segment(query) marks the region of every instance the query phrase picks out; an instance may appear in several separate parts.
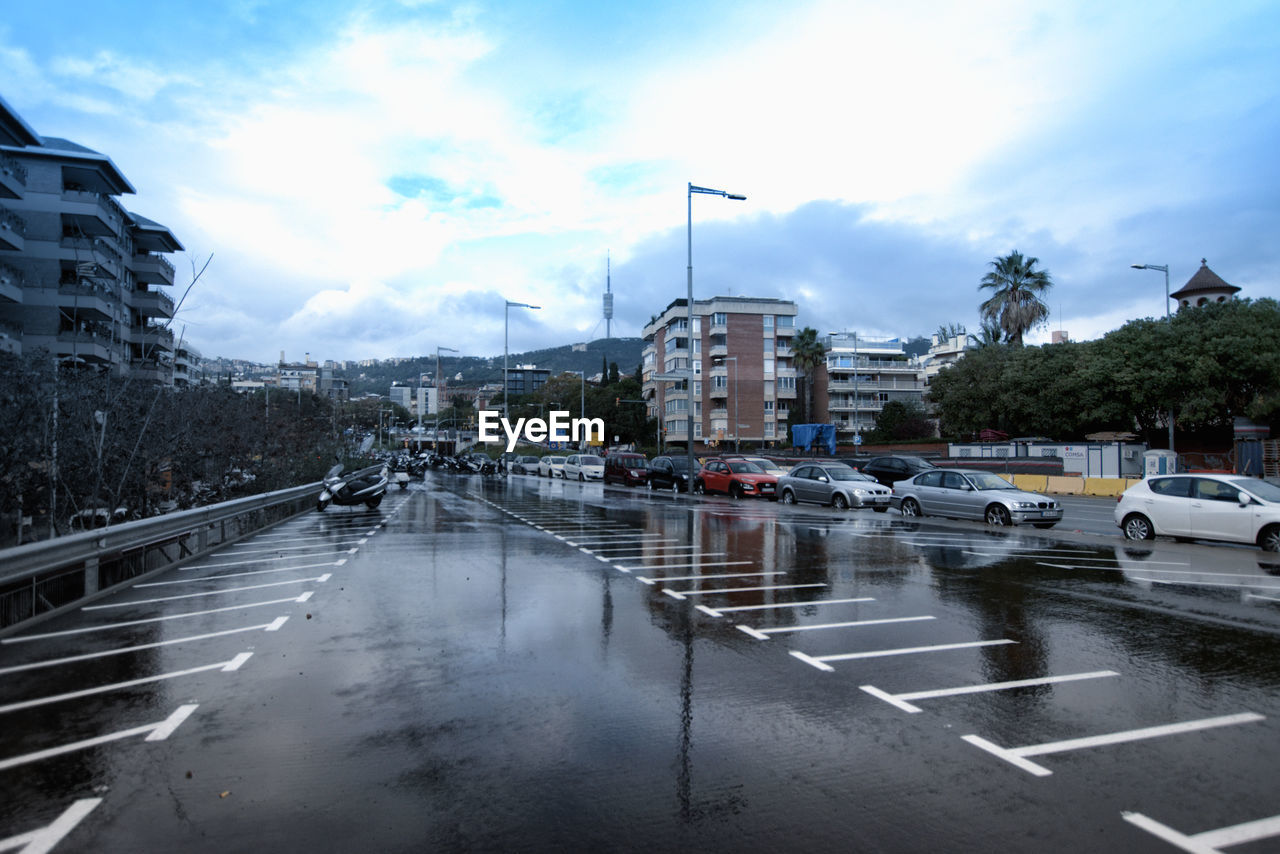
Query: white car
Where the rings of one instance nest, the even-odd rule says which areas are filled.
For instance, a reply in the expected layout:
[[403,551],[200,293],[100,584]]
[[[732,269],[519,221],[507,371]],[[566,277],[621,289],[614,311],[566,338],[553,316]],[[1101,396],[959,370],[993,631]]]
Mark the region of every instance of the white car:
[[563,467],[566,459],[564,456],[548,455],[542,457],[538,465],[538,475],[550,478],[563,477]]
[[563,464],[562,477],[566,480],[576,480],[582,482],[590,480],[603,480],[604,474],[604,460],[597,456],[589,454],[576,454],[568,457]]
[[1115,521],[1129,540],[1146,540],[1158,535],[1171,536],[1179,540],[1205,539],[1254,544],[1267,551],[1280,551],[1280,486],[1252,477],[1206,473],[1150,477],[1130,487],[1119,497],[1114,514]]

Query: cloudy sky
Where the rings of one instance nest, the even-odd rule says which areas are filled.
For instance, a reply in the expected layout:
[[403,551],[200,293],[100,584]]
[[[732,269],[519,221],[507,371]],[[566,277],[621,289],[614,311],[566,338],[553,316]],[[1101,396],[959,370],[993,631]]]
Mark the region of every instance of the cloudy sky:
[[692,206],[696,296],[730,294],[794,299],[803,325],[887,336],[927,335],[945,323],[978,328],[979,282],[991,260],[1015,249],[1038,258],[1053,278],[1050,327],[1080,339],[1096,337],[1132,318],[1164,315],[1163,276],[1130,263],[1169,264],[1175,290],[1197,270],[1201,258],[1248,297],[1280,297],[1280,10],[1275,2],[1073,2],[1069,0],[837,2],[574,2],[570,0],[209,2],[44,2],[10,4],[0,25],[0,93],[40,135],[66,137],[110,156],[137,189],[125,207],[169,226],[187,248],[176,260],[180,296],[193,268],[214,257],[174,322],[203,353],[271,361],[280,355],[341,359],[425,354],[442,345],[472,356],[501,354],[505,299],[544,306],[510,311],[512,351],[604,337],[601,296],[611,255],[616,336],[629,336],[685,290],[687,183],[746,194],[746,202],[696,195]]

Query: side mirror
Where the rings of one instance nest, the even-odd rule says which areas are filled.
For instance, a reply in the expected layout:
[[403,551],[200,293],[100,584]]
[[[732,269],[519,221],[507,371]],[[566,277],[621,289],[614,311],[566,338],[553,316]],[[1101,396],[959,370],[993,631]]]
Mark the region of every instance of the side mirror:
[[817,480],[819,481],[817,482],[825,483],[829,482],[829,479],[825,476],[819,476]]
[[1242,491],[1237,493],[1238,506],[1245,507],[1252,503],[1252,498]]

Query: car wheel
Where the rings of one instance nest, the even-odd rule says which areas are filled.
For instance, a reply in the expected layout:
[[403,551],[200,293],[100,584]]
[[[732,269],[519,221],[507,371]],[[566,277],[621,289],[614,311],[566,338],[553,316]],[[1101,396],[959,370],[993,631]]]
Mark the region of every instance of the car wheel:
[[701,481],[696,481],[694,489],[695,493],[699,495],[705,495],[706,492],[705,483]]
[[380,504],[382,500],[383,495],[379,495],[369,499],[365,502],[367,507],[372,510],[377,508]]
[[784,504],[793,505],[796,503],[794,492],[788,489],[783,491],[781,499]]
[[1011,523],[1011,519],[1008,509],[1002,505],[996,504],[992,504],[987,509],[985,515],[985,520],[988,524],[996,526],[1009,526]]
[[743,498],[743,491],[741,486],[735,483],[730,485],[729,491],[730,497],[736,500],[739,500]]
[[1132,540],[1149,540],[1154,538],[1154,532],[1150,520],[1142,514],[1135,513],[1125,517],[1122,523],[1122,529],[1126,538]]
[[904,498],[901,504],[901,514],[906,517],[919,517],[922,515],[920,506],[916,500],[911,498]]
[[580,472],[578,476],[579,483],[580,482],[585,482],[585,478],[584,474]]
[[1280,525],[1270,525],[1261,531],[1258,538],[1258,546],[1265,551],[1274,552],[1280,552]]
[[655,481],[651,479],[647,482],[649,491],[652,492],[656,491],[657,487]]
[[673,494],[677,494],[680,492],[679,483],[679,479],[673,478],[671,485],[671,490]]
[[836,493],[832,499],[832,506],[838,510],[847,510],[849,506],[849,503],[846,497],[840,493]]

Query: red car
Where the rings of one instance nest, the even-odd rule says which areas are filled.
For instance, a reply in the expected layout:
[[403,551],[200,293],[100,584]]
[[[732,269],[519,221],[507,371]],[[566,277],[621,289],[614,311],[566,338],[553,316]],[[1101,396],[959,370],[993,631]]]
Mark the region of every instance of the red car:
[[777,500],[777,477],[766,472],[753,462],[739,459],[717,459],[708,461],[695,477],[694,490],[699,494],[716,492],[725,493],[734,498],[759,497]]
[[626,452],[614,452],[605,458],[604,477],[604,483],[617,483],[629,486],[644,485],[648,479],[648,461],[642,454]]

